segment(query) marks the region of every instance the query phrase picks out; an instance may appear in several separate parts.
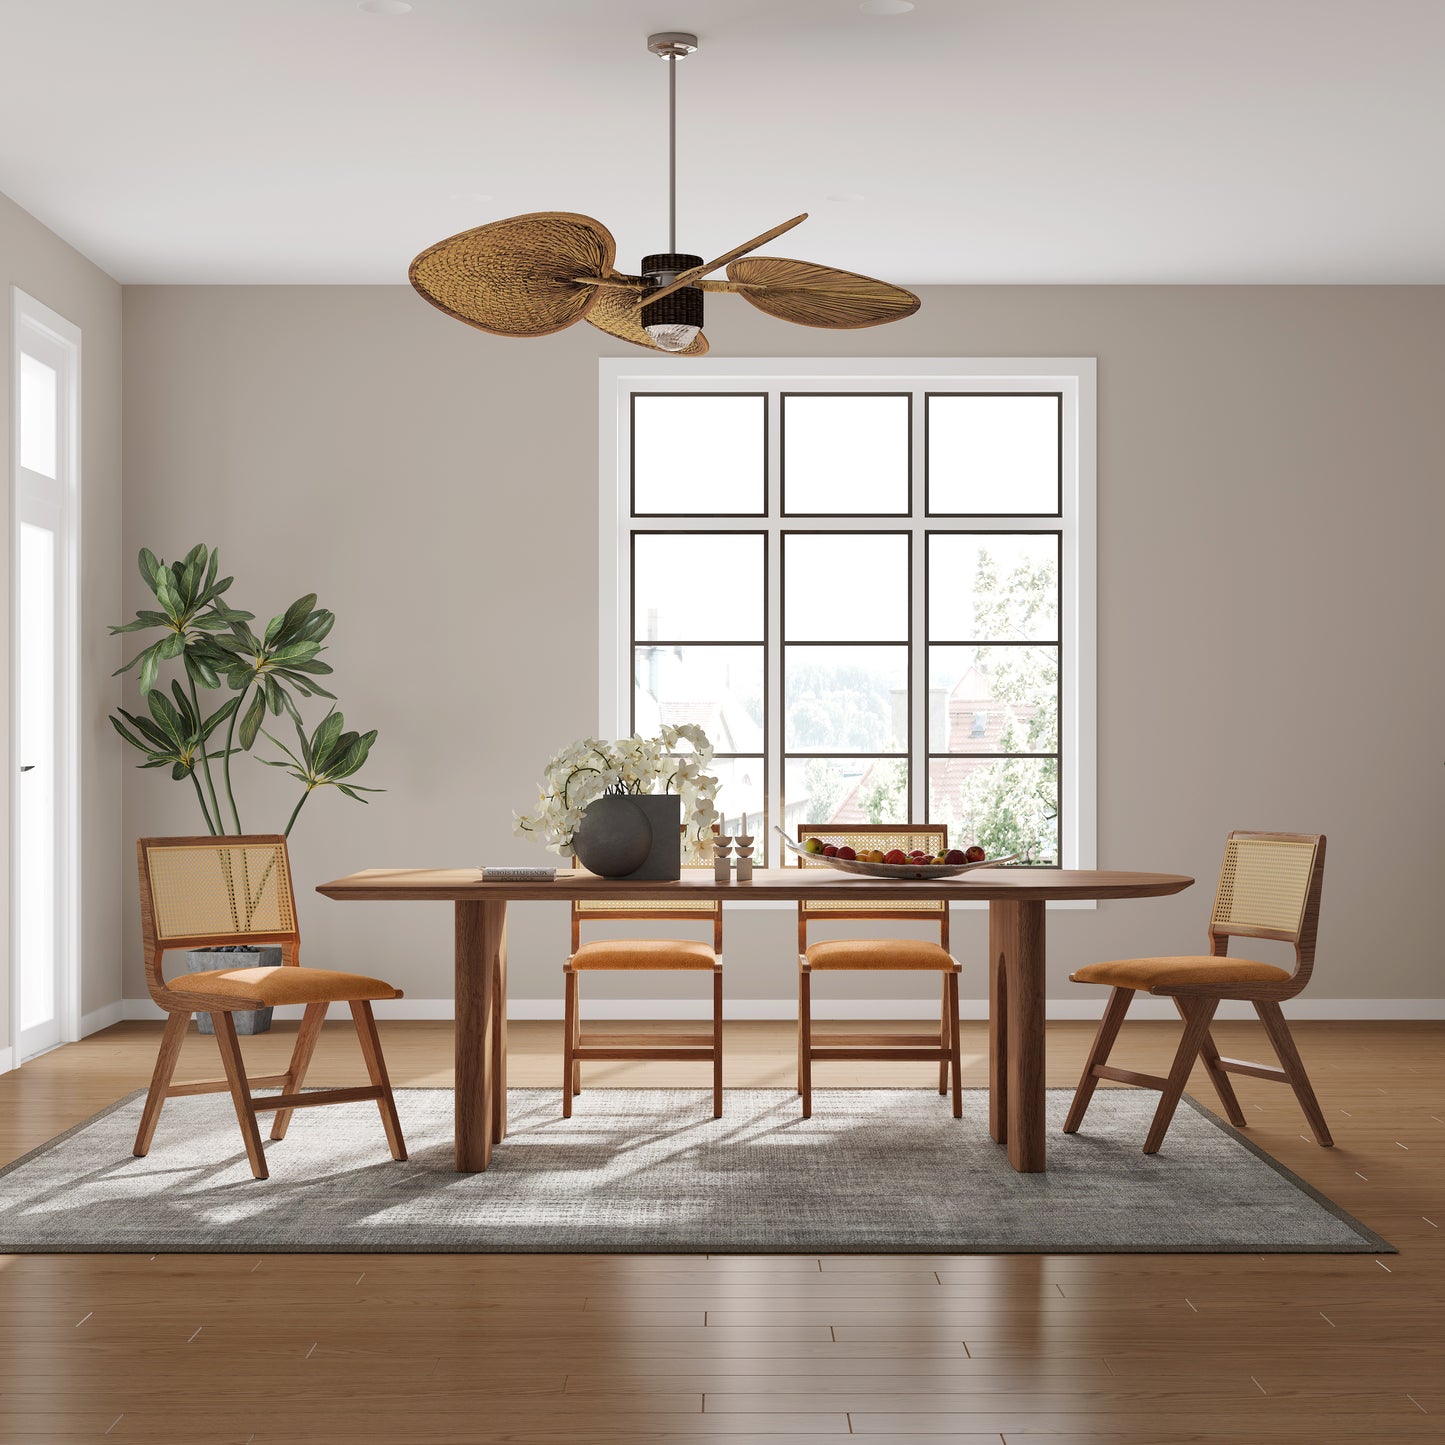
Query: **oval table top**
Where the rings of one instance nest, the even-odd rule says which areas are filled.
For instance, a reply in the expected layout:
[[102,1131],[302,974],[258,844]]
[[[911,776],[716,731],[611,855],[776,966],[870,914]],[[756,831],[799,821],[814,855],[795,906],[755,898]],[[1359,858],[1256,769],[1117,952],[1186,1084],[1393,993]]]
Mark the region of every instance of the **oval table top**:
[[856,898],[860,903],[906,896],[951,901],[1059,901],[1158,897],[1180,893],[1196,880],[1188,876],[1138,871],[1019,868],[979,869],[952,879],[881,879],[847,874],[820,865],[756,870],[749,882],[717,882],[709,869],[686,869],[678,881],[646,881],[602,878],[581,869],[559,869],[554,880],[483,880],[480,869],[369,869],[319,885],[317,893],[341,901],[366,900],[471,902],[594,899],[629,899],[683,895],[697,899],[811,901]]

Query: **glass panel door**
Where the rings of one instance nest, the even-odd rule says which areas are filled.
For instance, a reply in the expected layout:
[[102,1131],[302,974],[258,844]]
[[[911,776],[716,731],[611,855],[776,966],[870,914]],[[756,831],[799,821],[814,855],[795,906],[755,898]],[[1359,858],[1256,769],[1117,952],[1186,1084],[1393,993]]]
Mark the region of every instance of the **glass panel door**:
[[13,890],[15,921],[15,1000],[21,1061],[75,1036],[69,918],[74,881],[70,876],[70,811],[75,789],[69,682],[73,618],[69,597],[74,510],[76,342],[56,328],[74,329],[26,298],[19,296],[16,311],[16,369],[18,388],[13,594],[15,625],[13,676],[17,782]]
[[18,664],[18,735],[20,761],[17,870],[19,997],[22,1059],[60,1043],[60,1017],[58,993],[59,936],[57,750],[57,529],[27,518],[20,520],[17,579],[19,609]]

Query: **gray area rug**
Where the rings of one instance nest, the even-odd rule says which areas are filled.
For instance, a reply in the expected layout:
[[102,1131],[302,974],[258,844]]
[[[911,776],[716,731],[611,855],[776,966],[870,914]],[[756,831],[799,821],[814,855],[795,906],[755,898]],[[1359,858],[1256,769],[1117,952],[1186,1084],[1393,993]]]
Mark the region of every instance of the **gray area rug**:
[[1198,1105],[1180,1108],[1160,1155],[1140,1152],[1156,1096],[1131,1089],[1100,1089],[1081,1135],[1060,1133],[1071,1090],[1049,1091],[1049,1173],[1017,1175],[987,1133],[987,1095],[968,1089],[962,1121],[931,1091],[890,1089],[819,1090],[808,1122],[791,1090],[729,1090],[723,1119],[712,1119],[709,1091],[592,1088],[578,1098],[572,1120],[563,1122],[556,1089],[515,1089],[510,1092],[511,1131],[485,1174],[459,1175],[452,1170],[452,1095],[442,1088],[397,1090],[410,1161],[391,1162],[374,1103],[297,1112],[286,1141],[266,1144],[271,1179],[252,1180],[228,1096],[197,1096],[168,1101],[149,1157],[131,1156],[143,1095],[138,1092],[0,1170],[0,1252],[995,1253],[1394,1252],[1392,1247]]

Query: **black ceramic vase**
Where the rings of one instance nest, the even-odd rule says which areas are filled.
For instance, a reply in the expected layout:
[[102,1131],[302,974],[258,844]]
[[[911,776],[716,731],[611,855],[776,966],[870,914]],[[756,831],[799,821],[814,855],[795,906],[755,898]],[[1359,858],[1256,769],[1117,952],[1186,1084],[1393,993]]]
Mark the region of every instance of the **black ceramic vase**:
[[572,849],[583,866],[596,875],[609,878],[622,878],[631,875],[646,862],[652,847],[652,828],[647,816],[632,797],[609,795],[594,800],[583,812],[582,823],[572,840]]

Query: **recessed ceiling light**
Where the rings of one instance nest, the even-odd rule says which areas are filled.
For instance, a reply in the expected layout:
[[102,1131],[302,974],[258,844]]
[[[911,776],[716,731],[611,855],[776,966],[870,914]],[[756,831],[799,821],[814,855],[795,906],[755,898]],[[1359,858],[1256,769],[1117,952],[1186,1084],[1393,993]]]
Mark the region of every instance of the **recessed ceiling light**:
[[413,5],[406,0],[359,0],[357,8],[363,12],[382,15],[397,16],[407,14],[413,9]]
[[900,15],[912,11],[915,7],[911,0],[862,0],[858,7],[864,14],[883,16],[891,16]]
[[860,202],[866,200],[866,195],[852,191],[841,191],[827,195],[827,199],[832,202],[849,203]]

